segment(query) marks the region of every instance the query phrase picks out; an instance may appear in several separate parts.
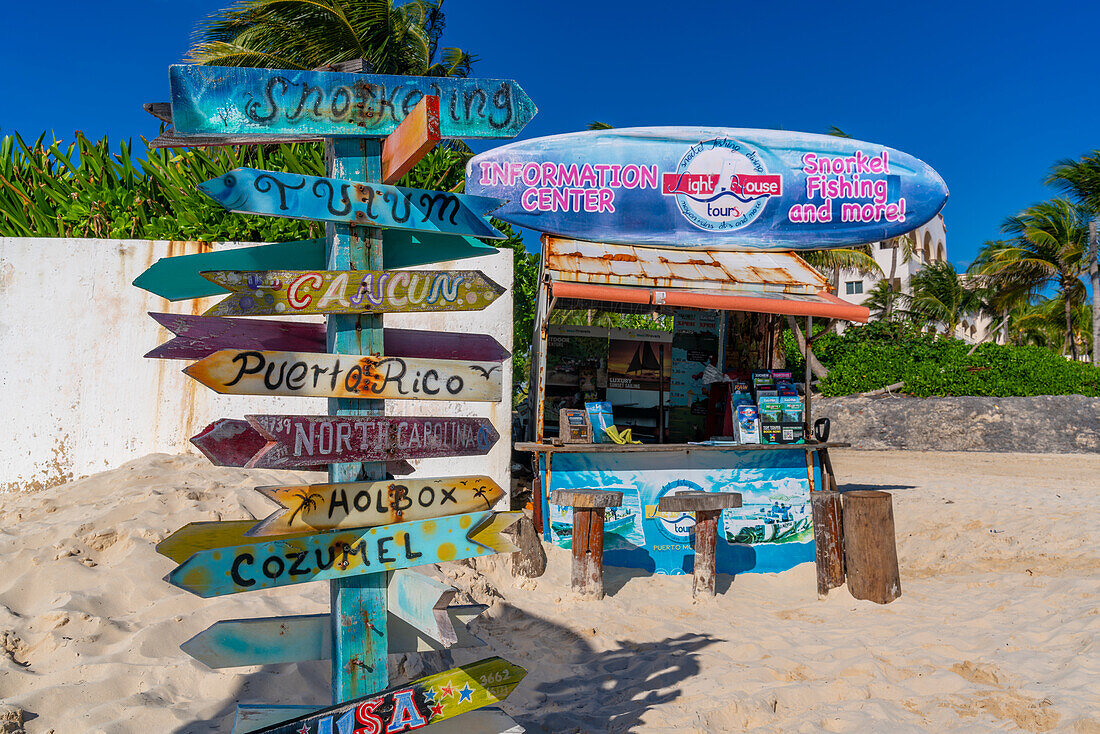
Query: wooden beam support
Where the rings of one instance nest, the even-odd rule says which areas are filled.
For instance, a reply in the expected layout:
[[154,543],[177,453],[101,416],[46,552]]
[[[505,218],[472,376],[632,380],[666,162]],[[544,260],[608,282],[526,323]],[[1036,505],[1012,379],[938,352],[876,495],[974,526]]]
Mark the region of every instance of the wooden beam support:
[[382,184],[396,184],[427,153],[441,140],[439,112],[439,97],[432,95],[428,95],[421,98],[411,112],[383,142],[382,153]]

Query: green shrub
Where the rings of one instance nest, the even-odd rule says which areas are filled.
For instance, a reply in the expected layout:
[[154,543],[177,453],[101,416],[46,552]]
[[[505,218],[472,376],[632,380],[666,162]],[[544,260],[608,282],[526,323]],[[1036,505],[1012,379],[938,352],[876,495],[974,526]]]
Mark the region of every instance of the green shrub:
[[[984,344],[968,355],[971,345],[957,339],[924,333],[909,323],[880,321],[861,326],[852,326],[839,335],[832,333],[822,336],[814,345],[814,353],[829,371],[829,376],[818,384],[824,396],[836,396],[875,390],[901,381],[904,385],[901,391],[916,396],[1020,396],[1077,394],[1100,397],[1100,369],[1086,363],[1070,361],[1043,347]],[[801,373],[803,361],[792,333],[786,331],[784,338],[788,367]]]

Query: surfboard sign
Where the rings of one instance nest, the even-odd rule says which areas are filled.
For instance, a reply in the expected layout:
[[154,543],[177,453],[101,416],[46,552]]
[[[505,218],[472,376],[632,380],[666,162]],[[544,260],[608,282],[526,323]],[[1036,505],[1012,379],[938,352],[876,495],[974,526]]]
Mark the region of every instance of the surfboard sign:
[[931,220],[945,205],[949,192],[942,178],[926,163],[895,149],[846,138],[789,131],[690,127],[654,127],[579,132],[512,143],[475,156],[466,164],[466,194],[509,200],[492,215],[513,224],[559,236],[620,244],[723,248],[735,250],[810,250],[882,241],[908,232]]

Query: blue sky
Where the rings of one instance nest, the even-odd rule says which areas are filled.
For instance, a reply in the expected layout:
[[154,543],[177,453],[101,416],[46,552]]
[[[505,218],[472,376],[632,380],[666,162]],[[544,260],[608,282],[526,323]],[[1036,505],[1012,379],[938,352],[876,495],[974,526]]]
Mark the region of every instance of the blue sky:
[[[1100,26],[1100,4],[1089,2],[821,2],[652,2],[648,0],[521,2],[448,0],[447,42],[478,54],[477,76],[516,78],[541,109],[522,138],[579,130],[594,119],[620,126],[701,124],[824,132],[833,124],[862,140],[890,145],[925,160],[944,177],[952,193],[945,210],[950,260],[967,264],[983,241],[996,237],[1003,217],[1054,194],[1041,183],[1052,162],[1100,147],[1100,101],[1095,29]],[[155,136],[158,123],[141,110],[141,102],[167,100],[167,65],[182,60],[198,21],[224,4],[206,0],[125,0],[94,3],[57,0],[51,3],[9,3],[4,13],[5,43],[0,48],[5,73],[0,80],[0,132],[35,137],[45,129],[68,141],[76,128],[93,138],[109,132],[113,139]]]

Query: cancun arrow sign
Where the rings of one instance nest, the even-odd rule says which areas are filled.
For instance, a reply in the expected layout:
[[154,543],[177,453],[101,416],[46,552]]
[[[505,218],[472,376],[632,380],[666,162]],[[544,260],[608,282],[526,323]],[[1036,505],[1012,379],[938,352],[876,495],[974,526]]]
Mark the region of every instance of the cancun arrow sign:
[[220,271],[203,273],[204,277],[232,294],[205,311],[205,316],[244,316],[338,313],[345,314],[374,313],[465,311],[482,310],[503,294],[505,289],[479,271],[466,270],[446,271],[277,271]]
[[179,133],[212,135],[292,133],[304,136],[336,136],[385,137],[395,130],[426,94],[438,97],[440,135],[444,138],[510,138],[518,134],[538,110],[516,81],[451,77],[423,77],[190,65],[172,65],[169,71],[172,122]]
[[520,519],[520,512],[477,512],[365,529],[331,532],[196,552],[165,578],[169,583],[204,598],[261,589],[281,587],[319,580],[327,580],[518,550],[501,532]]
[[505,202],[492,198],[409,188],[247,168],[237,168],[219,177],[199,184],[199,190],[231,212],[431,232],[452,235],[469,235],[490,239],[505,239],[504,235],[487,223],[488,214]]
[[773,130],[679,127],[613,129],[566,134],[511,143],[473,157],[466,166],[466,193],[509,200],[493,216],[514,224],[563,237],[620,244],[724,247],[731,249],[809,250],[886,240],[917,228],[937,215],[949,195],[943,179],[927,164],[895,149],[841,137]]

